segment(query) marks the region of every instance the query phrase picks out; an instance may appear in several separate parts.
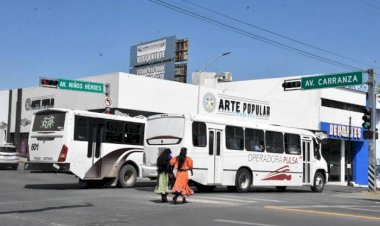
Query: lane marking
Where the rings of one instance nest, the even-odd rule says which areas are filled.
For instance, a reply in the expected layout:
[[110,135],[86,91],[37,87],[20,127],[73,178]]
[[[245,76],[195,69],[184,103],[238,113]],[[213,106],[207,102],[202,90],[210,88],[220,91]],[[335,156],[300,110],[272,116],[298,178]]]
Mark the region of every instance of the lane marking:
[[278,225],[266,224],[251,222],[237,221],[233,220],[219,219],[214,219],[214,222],[228,223],[233,224],[246,225],[263,226],[276,226]]
[[[380,210],[376,210],[363,208],[355,207],[341,207],[343,208],[355,210],[359,210],[363,211],[374,212],[380,213]],[[378,207],[379,206],[375,207],[378,208]]]
[[380,220],[380,217],[376,217],[370,216],[353,214],[349,214],[334,212],[321,211],[313,210],[298,209],[292,208],[283,207],[269,206],[265,206],[265,208],[272,209],[282,210],[289,211],[307,213],[313,213],[325,215],[339,216],[348,217],[358,218],[363,219],[376,220]]
[[255,203],[256,201],[245,200],[239,199],[230,198],[218,197],[213,196],[215,197],[206,196],[208,197],[204,197],[204,199],[208,199],[221,201],[225,201],[237,203]]
[[[254,198],[248,197],[246,197],[248,198],[244,197],[245,199],[244,200],[260,201],[271,202],[278,203],[282,203],[286,202],[286,201],[271,199]],[[212,196],[215,197],[222,197],[236,199],[236,197],[232,196],[221,195],[219,196]]]

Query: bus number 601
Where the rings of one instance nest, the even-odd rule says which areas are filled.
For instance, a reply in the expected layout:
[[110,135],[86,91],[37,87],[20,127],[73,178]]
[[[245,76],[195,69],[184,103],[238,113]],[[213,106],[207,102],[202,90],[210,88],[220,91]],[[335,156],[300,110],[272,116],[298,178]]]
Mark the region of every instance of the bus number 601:
[[37,142],[36,144],[32,144],[31,147],[32,152],[33,151],[38,150],[39,145]]

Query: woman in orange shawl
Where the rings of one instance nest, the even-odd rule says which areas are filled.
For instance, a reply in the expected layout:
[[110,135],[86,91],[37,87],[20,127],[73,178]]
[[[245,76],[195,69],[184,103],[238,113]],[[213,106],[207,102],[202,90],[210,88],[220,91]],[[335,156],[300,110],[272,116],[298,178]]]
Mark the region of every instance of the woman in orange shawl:
[[190,171],[191,175],[193,175],[193,162],[191,158],[186,156],[187,152],[187,148],[181,148],[180,153],[179,155],[175,157],[170,160],[170,165],[174,167],[177,171],[175,183],[172,189],[172,193],[174,194],[173,199],[173,201],[176,205],[178,196],[181,195],[183,199],[182,202],[185,203],[187,202],[185,197],[192,195],[194,193],[192,189],[189,187],[188,182],[188,172],[186,171]]

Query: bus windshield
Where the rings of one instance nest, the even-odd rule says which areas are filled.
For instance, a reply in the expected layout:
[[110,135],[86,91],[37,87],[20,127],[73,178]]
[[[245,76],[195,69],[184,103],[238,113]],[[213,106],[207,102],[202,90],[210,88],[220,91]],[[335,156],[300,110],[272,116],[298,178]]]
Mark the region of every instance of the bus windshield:
[[40,113],[37,113],[35,117],[33,126],[32,131],[63,131],[64,129],[65,116],[66,114],[65,112],[55,111],[44,111]]
[[183,137],[184,131],[184,127],[185,119],[181,117],[172,117],[168,118],[162,118],[152,119],[149,121],[149,125],[150,129],[148,131],[146,135],[147,143],[151,145],[166,144],[176,144],[180,143]]

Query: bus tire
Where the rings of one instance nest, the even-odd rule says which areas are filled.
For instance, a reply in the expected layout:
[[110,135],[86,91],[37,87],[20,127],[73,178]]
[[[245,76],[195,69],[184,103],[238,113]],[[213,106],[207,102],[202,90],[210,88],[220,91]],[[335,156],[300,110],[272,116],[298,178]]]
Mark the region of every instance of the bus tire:
[[252,182],[252,176],[249,170],[245,168],[241,168],[243,169],[238,170],[237,175],[236,173],[235,184],[236,190],[241,193],[246,192],[248,192],[251,186]]
[[118,176],[118,185],[123,188],[130,188],[135,186],[137,178],[137,171],[135,167],[129,164],[124,164],[119,171]]
[[320,172],[316,172],[314,177],[313,184],[311,187],[311,190],[314,192],[322,192],[324,188],[325,183],[325,179],[324,175]]

